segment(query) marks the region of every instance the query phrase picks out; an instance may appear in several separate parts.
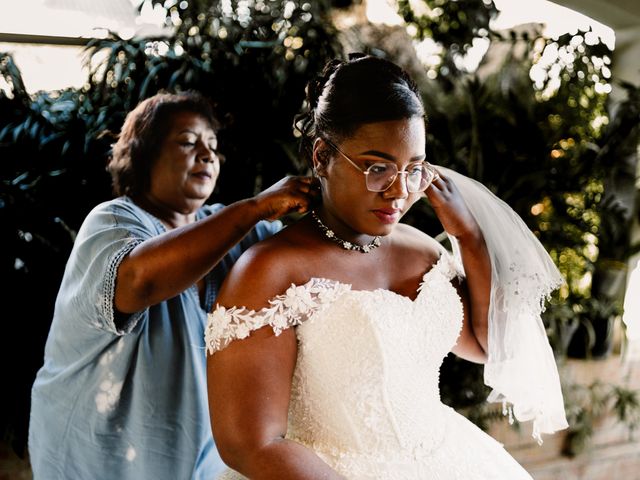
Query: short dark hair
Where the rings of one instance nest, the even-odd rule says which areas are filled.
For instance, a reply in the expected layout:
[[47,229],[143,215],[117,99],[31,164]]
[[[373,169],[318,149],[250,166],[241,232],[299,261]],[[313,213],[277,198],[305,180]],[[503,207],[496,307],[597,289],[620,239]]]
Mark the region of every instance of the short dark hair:
[[114,194],[135,196],[147,192],[150,186],[150,173],[153,163],[158,156],[164,140],[172,125],[172,118],[176,113],[187,112],[192,112],[200,115],[208,121],[215,133],[220,129],[220,124],[214,112],[212,103],[200,93],[195,91],[187,91],[178,93],[161,92],[140,102],[126,117],[117,141],[113,147],[109,163],[107,169],[111,175]]
[[308,110],[295,118],[294,127],[301,135],[301,153],[310,161],[314,140],[319,137],[339,142],[356,131],[363,124],[416,117],[426,118],[422,99],[416,84],[407,72],[393,62],[378,57],[357,53],[350,54],[347,60],[333,60],[327,63],[320,75],[308,82],[306,90]]

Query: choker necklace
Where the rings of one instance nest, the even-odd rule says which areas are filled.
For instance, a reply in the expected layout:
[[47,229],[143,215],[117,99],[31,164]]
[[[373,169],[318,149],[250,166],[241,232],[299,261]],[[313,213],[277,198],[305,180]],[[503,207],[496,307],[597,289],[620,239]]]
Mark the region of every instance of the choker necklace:
[[380,236],[375,236],[373,240],[367,245],[360,245],[346,241],[336,236],[334,232],[323,223],[314,210],[312,209],[311,214],[313,218],[326,237],[340,245],[343,249],[357,251],[363,253],[368,253],[381,245]]

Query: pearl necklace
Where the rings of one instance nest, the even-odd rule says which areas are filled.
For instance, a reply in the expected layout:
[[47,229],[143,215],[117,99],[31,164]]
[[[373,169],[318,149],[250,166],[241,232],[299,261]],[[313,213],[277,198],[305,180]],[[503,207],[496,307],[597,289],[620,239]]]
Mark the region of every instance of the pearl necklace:
[[372,250],[380,246],[381,242],[379,236],[375,236],[373,240],[368,245],[360,245],[346,241],[336,236],[334,232],[323,223],[314,210],[312,210],[311,214],[320,229],[325,235],[326,237],[340,245],[343,249],[357,251],[363,253],[368,253]]

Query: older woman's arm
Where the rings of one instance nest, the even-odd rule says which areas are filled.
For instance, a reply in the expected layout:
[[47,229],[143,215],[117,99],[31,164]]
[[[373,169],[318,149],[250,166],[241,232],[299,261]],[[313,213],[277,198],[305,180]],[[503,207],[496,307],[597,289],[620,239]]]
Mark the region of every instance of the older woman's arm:
[[133,313],[179,294],[202,278],[262,219],[274,220],[290,212],[305,211],[314,193],[311,179],[307,177],[290,177],[280,181],[255,197],[236,202],[200,221],[179,227],[143,242],[137,246],[127,255],[118,268],[115,292],[115,306],[120,313]]

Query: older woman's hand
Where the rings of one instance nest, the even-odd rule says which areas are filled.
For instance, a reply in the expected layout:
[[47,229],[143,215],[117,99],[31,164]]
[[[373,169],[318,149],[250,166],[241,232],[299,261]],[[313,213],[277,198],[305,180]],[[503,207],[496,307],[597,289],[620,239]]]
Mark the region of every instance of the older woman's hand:
[[282,179],[267,189],[258,194],[254,198],[262,218],[268,220],[275,220],[289,213],[304,213],[308,211],[312,202],[318,197],[319,193],[318,185],[316,181],[313,177],[300,176],[290,176]]

